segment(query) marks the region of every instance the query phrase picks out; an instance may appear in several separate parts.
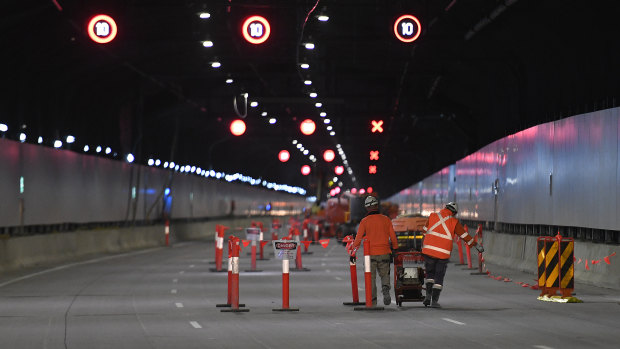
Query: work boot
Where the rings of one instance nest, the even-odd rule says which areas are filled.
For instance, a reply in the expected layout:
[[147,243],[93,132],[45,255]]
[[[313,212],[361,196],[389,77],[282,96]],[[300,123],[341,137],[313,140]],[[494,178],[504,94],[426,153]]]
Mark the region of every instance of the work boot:
[[432,288],[432,302],[431,307],[434,308],[441,308],[441,306],[438,302],[439,297],[442,290],[443,289],[437,288]]
[[426,283],[426,296],[424,300],[423,301],[423,305],[424,303],[425,307],[429,306],[431,304],[432,290],[434,283]]
[[387,290],[384,289],[383,292],[383,301],[384,305],[390,305],[391,303],[391,298],[389,289]]

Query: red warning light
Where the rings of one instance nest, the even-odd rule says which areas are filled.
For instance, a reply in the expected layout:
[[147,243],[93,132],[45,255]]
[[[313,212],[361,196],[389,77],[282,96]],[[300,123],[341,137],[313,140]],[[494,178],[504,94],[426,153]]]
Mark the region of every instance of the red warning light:
[[352,194],[356,194],[357,193],[357,189],[356,188],[352,188],[351,191]]
[[369,174],[376,174],[377,172],[377,167],[376,165],[372,165],[370,166],[369,167]]
[[281,150],[278,155],[278,159],[282,162],[287,162],[290,158],[290,153],[286,150]]
[[301,174],[305,176],[310,174],[311,170],[310,166],[308,165],[303,165],[301,168]]
[[301,132],[305,135],[310,135],[314,133],[316,128],[316,125],[313,120],[307,119],[301,123],[300,128]]
[[395,21],[394,26],[394,32],[396,36],[400,41],[408,43],[415,41],[420,36],[421,32],[421,25],[419,20],[415,16],[409,15],[402,15]]
[[233,135],[238,136],[239,136],[245,133],[246,129],[246,125],[245,124],[242,120],[238,119],[233,121],[230,125],[230,130]]
[[371,130],[373,134],[374,133],[376,132],[381,133],[383,132],[383,126],[382,128],[383,122],[383,120],[372,120],[371,122],[372,128]]
[[336,166],[334,170],[336,175],[340,175],[344,173],[344,167],[342,166]]
[[372,187],[368,187],[367,189],[367,193],[371,194],[373,192],[373,188]]
[[361,195],[365,194],[365,189],[361,188],[359,191],[360,196]]
[[115,22],[111,17],[106,15],[101,14],[93,17],[89,22],[87,29],[88,34],[91,39],[96,42],[102,44],[109,43],[116,37],[117,33],[117,26]]
[[253,44],[260,44],[266,41],[270,34],[271,29],[268,21],[264,17],[260,16],[251,16],[245,20],[242,26],[242,33],[245,39],[249,42]]
[[334,160],[335,158],[335,153],[333,150],[329,149],[323,153],[323,157],[326,162],[330,162]]
[[379,160],[379,151],[377,150],[375,151],[371,150],[370,153],[370,160]]

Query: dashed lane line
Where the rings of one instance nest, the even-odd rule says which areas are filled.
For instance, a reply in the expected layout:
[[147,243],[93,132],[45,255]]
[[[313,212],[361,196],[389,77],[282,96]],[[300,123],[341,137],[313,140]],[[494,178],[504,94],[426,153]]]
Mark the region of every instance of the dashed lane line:
[[182,308],[184,307],[183,303],[175,303],[175,306],[178,308]]
[[176,278],[172,280],[174,284],[175,283],[178,283],[178,278],[177,280]]
[[548,346],[542,345],[535,345],[532,347],[539,349],[553,349],[553,348]]
[[442,318],[442,320],[453,323],[459,325],[466,325],[465,323],[455,320],[447,318]]
[[335,276],[337,277],[333,277],[337,280],[340,281],[344,280],[342,278]]
[[191,268],[194,268],[196,266],[192,264],[193,265],[188,266]]
[[173,294],[177,294],[177,289],[172,289],[171,292]]
[[190,321],[191,326],[195,328],[196,329],[201,329],[202,327],[198,322],[194,321]]

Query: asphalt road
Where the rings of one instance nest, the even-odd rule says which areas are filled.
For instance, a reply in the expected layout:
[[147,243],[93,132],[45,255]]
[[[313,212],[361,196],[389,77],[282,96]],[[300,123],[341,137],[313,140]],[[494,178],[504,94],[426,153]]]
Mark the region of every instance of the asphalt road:
[[[192,242],[178,244],[170,248],[161,248],[99,258],[15,275],[0,276],[0,348],[20,349],[45,348],[133,348],[397,348],[401,347],[444,348],[616,348],[620,346],[620,291],[577,284],[576,295],[585,303],[565,304],[537,301],[538,291],[523,287],[516,282],[534,283],[533,275],[488,266],[494,275],[504,276],[501,281],[485,276],[474,276],[460,266],[449,264],[441,300],[442,309],[424,308],[421,303],[404,303],[403,308],[392,304],[383,311],[359,312],[341,303],[352,300],[348,259],[343,248],[332,240],[326,249],[314,244],[310,249],[315,254],[304,256],[304,265],[310,272],[290,272],[290,306],[300,308],[299,312],[272,312],[281,306],[281,262],[274,259],[257,262],[262,273],[247,273],[250,263],[246,248],[241,255],[240,300],[251,310],[246,313],[223,313],[214,305],[226,302],[226,273],[212,273],[213,242]],[[363,297],[363,267],[360,262],[358,273],[361,300]]]

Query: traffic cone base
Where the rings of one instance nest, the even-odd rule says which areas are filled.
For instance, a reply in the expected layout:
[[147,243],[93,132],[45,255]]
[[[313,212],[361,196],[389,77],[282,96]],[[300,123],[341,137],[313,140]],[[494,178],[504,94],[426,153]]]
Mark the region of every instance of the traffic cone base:
[[[229,304],[216,304],[216,307],[230,307],[233,305]],[[245,307],[245,304],[239,304],[239,307]]]
[[278,308],[276,309],[272,309],[272,311],[284,312],[293,311],[299,311],[299,308]]
[[[379,311],[384,310],[384,307],[380,306],[375,306],[369,307],[363,306],[365,307],[355,307],[354,310],[357,311]],[[365,304],[364,302],[363,304]]]
[[219,311],[224,312],[248,312],[251,310],[247,309],[235,309],[232,308],[228,309],[222,309]]
[[361,302],[343,302],[343,305],[352,306],[358,306],[365,305],[365,303]]

